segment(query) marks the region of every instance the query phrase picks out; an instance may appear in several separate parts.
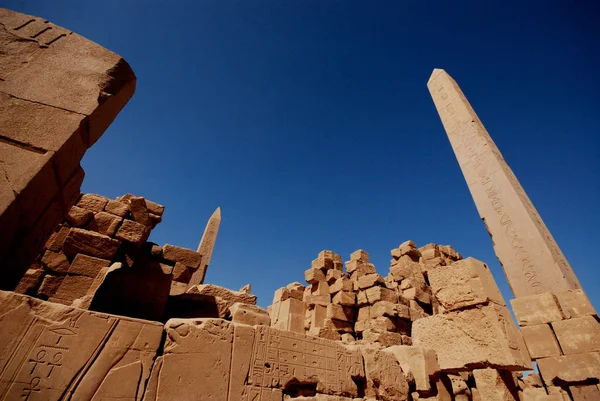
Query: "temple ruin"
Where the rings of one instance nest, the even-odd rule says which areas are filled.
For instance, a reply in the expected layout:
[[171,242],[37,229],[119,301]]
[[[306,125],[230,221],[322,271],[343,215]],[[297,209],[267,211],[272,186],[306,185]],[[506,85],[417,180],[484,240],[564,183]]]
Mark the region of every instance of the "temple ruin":
[[197,250],[148,241],[151,231],[161,222],[165,207],[138,195],[126,194],[115,199],[79,192],[84,173],[79,164],[86,150],[97,141],[135,91],[135,75],[123,58],[76,34],[37,17],[0,8],[0,65],[0,198],[0,400],[171,401],[339,401],[364,400],[401,401],[565,401],[600,400],[600,328],[598,315],[552,236],[455,81],[442,70],[434,70],[427,85],[515,298],[506,303],[486,263],[460,254],[451,245],[421,244],[405,239],[392,251],[389,266],[373,266],[368,252],[360,249],[347,256],[323,249],[293,283],[275,290],[270,307],[260,308],[249,284],[236,291],[205,282],[221,219],[220,208],[211,215]]

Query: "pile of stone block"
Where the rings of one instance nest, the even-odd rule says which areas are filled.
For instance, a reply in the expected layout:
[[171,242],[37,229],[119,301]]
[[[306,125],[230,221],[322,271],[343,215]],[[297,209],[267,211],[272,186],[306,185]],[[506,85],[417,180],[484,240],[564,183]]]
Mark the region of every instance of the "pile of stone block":
[[597,313],[585,294],[582,290],[564,290],[566,291],[549,292],[521,297],[511,300],[512,307],[518,322],[531,358],[536,361],[543,384],[529,391],[532,400],[535,395],[560,395],[567,399],[569,393],[573,400],[585,400],[600,399],[600,391],[597,385],[600,378],[600,326]]

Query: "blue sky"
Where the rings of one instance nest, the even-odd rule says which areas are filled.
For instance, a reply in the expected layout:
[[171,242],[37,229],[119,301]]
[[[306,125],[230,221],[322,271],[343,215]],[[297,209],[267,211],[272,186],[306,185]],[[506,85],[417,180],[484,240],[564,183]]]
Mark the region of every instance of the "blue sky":
[[303,281],[303,272],[321,249],[332,249],[347,258],[358,247],[367,250],[381,275],[389,273],[390,249],[411,238],[420,246],[430,242],[453,245],[463,256],[473,256],[489,264],[507,300],[512,297],[425,85],[433,68],[445,68],[458,82],[549,227],[594,304],[600,308],[600,281],[598,271],[600,180],[599,97],[598,2],[530,1],[377,1],[137,1],[129,0],[81,1],[7,1],[5,7],[43,17],[72,30],[120,54],[130,63],[138,78],[136,95],[82,162],[87,175],[82,190],[113,197],[132,192],[167,206],[163,222],[153,231],[152,241],[196,248],[210,214],[220,205],[224,217],[206,282],[237,289],[250,282],[261,306],[270,304],[274,290],[292,281]]

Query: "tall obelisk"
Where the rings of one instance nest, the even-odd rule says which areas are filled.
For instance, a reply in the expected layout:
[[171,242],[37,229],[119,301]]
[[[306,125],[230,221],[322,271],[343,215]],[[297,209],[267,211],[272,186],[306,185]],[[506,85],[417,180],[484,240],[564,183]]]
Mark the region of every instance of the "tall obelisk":
[[197,250],[202,256],[202,261],[200,266],[193,274],[188,284],[187,289],[194,285],[203,284],[206,273],[214,248],[221,220],[221,214],[220,207],[218,207],[211,216],[206,226]]
[[492,239],[495,252],[504,270],[511,288],[516,298],[548,291],[581,288],[578,280],[563,254],[515,176],[457,84],[444,70],[435,68],[427,84],[432,97],[479,213]]

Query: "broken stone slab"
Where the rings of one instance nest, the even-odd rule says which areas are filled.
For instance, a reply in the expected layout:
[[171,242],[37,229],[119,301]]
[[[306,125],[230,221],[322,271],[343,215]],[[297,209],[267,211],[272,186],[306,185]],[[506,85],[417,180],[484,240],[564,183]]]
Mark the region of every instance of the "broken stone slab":
[[168,244],[163,245],[163,255],[164,259],[174,262],[179,262],[187,266],[194,268],[198,268],[202,261],[202,256],[201,254],[190,249],[180,247]]
[[83,227],[94,217],[94,213],[92,211],[76,206],[72,206],[65,218],[72,226],[77,227]]
[[361,346],[360,349],[364,360],[366,377],[367,381],[366,385],[365,396],[387,401],[403,401],[408,399],[409,390],[408,383],[401,367],[394,355],[374,349],[370,347]]
[[546,357],[559,356],[562,354],[559,344],[554,333],[549,324],[540,324],[534,325],[525,326],[520,329],[530,355],[533,360]]
[[402,345],[397,345],[385,349],[384,352],[394,355],[405,374],[410,373],[414,376],[415,388],[420,394],[426,394],[431,391],[431,387],[430,383],[435,380],[440,373],[440,368],[435,351],[423,347]]
[[565,319],[564,313],[562,311],[555,296],[550,291],[538,294],[530,295],[511,300],[510,302],[519,325],[523,326],[555,322]]
[[432,349],[436,352],[441,369],[446,372],[456,372],[479,368],[492,367],[507,370],[530,370],[532,367],[529,356],[520,332],[516,328],[507,309],[492,303],[486,306],[422,318],[413,322],[412,329],[412,337],[415,344]]
[[98,232],[102,234],[110,236],[114,236],[119,226],[123,220],[121,217],[112,214],[107,212],[99,212],[94,215],[92,219],[89,223],[86,228],[93,231]]
[[231,318],[234,323],[238,323],[250,325],[261,325],[270,326],[271,320],[268,312],[264,309],[258,306],[240,303],[234,303],[229,309]]
[[554,332],[564,354],[566,355],[590,352],[600,351],[600,323],[592,316],[586,316],[579,318],[575,318],[551,323]]
[[43,266],[52,273],[65,274],[67,273],[70,267],[70,264],[67,258],[63,253],[59,253],[50,251],[46,251],[43,256],[41,260]]
[[600,352],[590,352],[590,353],[567,355],[555,357],[541,358],[536,361],[541,375],[546,385],[555,384],[559,385],[563,383],[572,383],[576,384],[588,381],[598,381],[600,378]]
[[147,379],[162,336],[162,324],[78,309],[0,290],[0,354],[13,356],[1,361],[0,392],[8,399],[20,399],[26,397],[38,397],[46,399],[59,399],[68,392],[75,399],[124,399],[141,401]]
[[458,261],[449,266],[432,270],[428,274],[433,294],[444,308],[449,311],[461,309],[481,304],[492,302],[502,306],[506,305],[498,287],[487,265],[484,263],[473,258],[469,258]]

